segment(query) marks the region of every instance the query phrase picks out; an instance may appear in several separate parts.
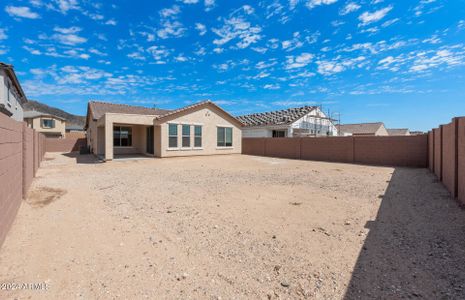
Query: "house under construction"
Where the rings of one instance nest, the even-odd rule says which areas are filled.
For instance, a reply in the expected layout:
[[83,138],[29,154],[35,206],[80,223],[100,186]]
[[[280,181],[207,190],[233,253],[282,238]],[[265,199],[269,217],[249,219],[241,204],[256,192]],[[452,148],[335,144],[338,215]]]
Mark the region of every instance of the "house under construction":
[[236,118],[244,124],[242,131],[242,137],[285,137],[308,136],[337,136],[338,132],[333,120],[325,114],[319,106],[302,106],[304,107],[291,108],[282,110],[239,116]]

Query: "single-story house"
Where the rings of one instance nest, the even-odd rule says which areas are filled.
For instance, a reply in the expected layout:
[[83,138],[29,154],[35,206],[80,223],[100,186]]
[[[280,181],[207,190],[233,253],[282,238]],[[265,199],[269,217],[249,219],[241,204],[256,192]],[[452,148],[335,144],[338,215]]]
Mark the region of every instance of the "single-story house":
[[23,113],[24,119],[28,127],[32,128],[50,138],[61,138],[65,137],[65,130],[66,120],[60,117],[46,113],[41,112],[37,111],[26,111]]
[[304,107],[291,108],[287,109],[239,116],[236,118],[244,124],[242,132],[243,137],[251,137],[255,138],[262,137],[284,137],[307,136],[334,136],[338,135],[338,131],[331,119],[324,114],[318,106],[302,106]]
[[115,156],[129,154],[141,154],[149,156],[162,157],[226,154],[241,153],[242,123],[211,101],[205,101],[174,110],[168,110],[92,101],[88,103],[85,129],[87,130],[87,141],[91,152],[102,157],[107,161],[112,160]]
[[23,105],[28,101],[25,94],[14,71],[14,69],[12,65],[7,64],[0,62],[0,112],[12,118],[17,121],[23,121]]
[[406,128],[401,128],[403,129],[387,129],[389,135],[392,136],[407,136],[411,135],[410,130]]
[[339,131],[341,136],[388,136],[389,134],[383,122],[377,122],[375,123],[368,123],[350,124],[338,125]]

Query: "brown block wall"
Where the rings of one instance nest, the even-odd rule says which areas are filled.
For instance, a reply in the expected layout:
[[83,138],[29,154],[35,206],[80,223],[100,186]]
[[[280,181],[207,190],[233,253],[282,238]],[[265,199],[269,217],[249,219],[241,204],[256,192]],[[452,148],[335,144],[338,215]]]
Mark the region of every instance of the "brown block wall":
[[420,135],[416,136],[394,137],[335,137],[329,138],[327,137],[321,138],[243,138],[242,149],[243,154],[299,159],[317,160],[333,162],[359,163],[363,164],[401,166],[412,167],[427,167],[428,162],[428,139],[427,135]]
[[434,172],[434,138],[433,131],[429,131],[428,134],[428,167],[431,172]]
[[386,136],[364,137],[354,137],[354,162],[364,164],[376,165],[397,166],[413,167],[426,168],[428,158],[427,135],[418,135],[414,136]]
[[309,160],[324,161],[338,162],[349,163],[353,162],[354,154],[354,146],[352,137],[330,137],[326,138],[302,138],[301,143],[301,159]]
[[442,177],[442,139],[441,128],[435,128],[437,129],[433,129],[434,141],[434,172],[441,181]]
[[22,177],[23,169],[22,165],[23,157],[23,124],[13,120],[0,113],[0,245],[2,244],[12,224],[22,200],[23,192],[23,181]]
[[35,146],[34,141],[34,135],[35,133],[33,129],[26,127],[26,123],[23,123],[23,160],[22,164],[23,170],[23,194],[25,197],[35,175],[34,162],[34,150]]
[[265,156],[265,138],[243,138],[242,141],[242,153],[244,154],[260,156]]
[[295,159],[300,159],[300,138],[266,138],[265,141],[265,156],[284,158]]
[[451,196],[455,198],[457,195],[457,143],[456,145],[457,138],[456,134],[457,124],[455,118],[452,123],[442,126],[442,140],[441,138],[442,146],[442,181],[446,187],[451,194]]
[[461,203],[465,204],[465,118],[458,118],[457,121],[457,137],[458,135],[457,144],[458,153],[457,158],[458,158],[457,163],[457,177],[458,193],[457,197]]
[[57,138],[46,138],[46,152],[68,152],[79,151],[81,146],[86,146],[87,142],[85,138],[77,138],[73,137],[67,138],[69,137],[61,139]]

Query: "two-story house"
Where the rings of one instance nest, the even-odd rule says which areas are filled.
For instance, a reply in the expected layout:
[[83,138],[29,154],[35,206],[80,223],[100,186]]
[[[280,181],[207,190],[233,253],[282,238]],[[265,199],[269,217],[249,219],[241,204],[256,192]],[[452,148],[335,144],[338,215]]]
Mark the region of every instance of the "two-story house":
[[18,121],[23,121],[23,106],[27,99],[23,90],[17,78],[12,65],[10,65],[0,62],[0,112]]

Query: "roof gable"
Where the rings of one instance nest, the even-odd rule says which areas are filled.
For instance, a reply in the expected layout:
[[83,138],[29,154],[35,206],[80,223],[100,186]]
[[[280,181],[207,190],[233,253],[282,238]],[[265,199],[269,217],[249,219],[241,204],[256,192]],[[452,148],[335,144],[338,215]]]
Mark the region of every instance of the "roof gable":
[[179,109],[171,111],[166,114],[157,117],[155,123],[160,124],[168,121],[175,118],[197,111],[206,107],[209,107],[215,109],[221,113],[222,113],[224,117],[239,127],[243,127],[243,123],[238,120],[224,110],[213,102],[209,100],[204,101],[200,102],[187,106],[183,107]]
[[305,107],[290,108],[288,109],[275,111],[238,116],[237,119],[243,123],[245,127],[264,126],[283,125],[287,125],[291,124],[318,108],[315,106],[303,106]]
[[355,134],[375,134],[380,128],[384,127],[384,123],[380,122],[375,122],[377,123],[366,123],[352,124],[348,124],[340,125],[339,129],[341,132]]

